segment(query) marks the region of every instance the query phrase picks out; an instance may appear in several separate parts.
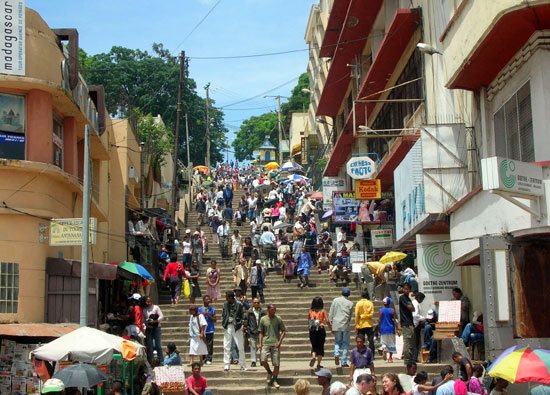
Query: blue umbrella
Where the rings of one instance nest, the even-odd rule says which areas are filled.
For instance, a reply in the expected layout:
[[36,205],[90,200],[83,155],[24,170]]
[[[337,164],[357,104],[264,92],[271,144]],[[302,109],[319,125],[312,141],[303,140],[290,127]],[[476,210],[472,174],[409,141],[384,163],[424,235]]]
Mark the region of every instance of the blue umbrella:
[[293,175],[289,175],[288,178],[291,181],[295,181],[308,180],[310,179],[306,177],[298,174],[291,174]]
[[291,161],[288,161],[284,163],[280,170],[283,171],[300,171],[304,169],[297,163]]

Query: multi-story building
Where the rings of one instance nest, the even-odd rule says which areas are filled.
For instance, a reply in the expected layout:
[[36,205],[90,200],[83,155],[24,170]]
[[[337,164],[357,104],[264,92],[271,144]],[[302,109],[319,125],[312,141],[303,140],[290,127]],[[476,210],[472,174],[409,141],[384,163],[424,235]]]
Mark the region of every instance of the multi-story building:
[[117,267],[109,262],[127,260],[126,226],[128,209],[139,209],[138,193],[140,168],[139,145],[134,135],[122,141],[122,136],[132,132],[125,121],[110,119],[105,108],[103,86],[88,86],[78,71],[78,32],[74,29],[52,30],[35,11],[27,8],[17,20],[22,24],[18,58],[11,67],[2,67],[0,78],[0,110],[3,115],[0,124],[0,323],[79,322],[80,270],[81,246],[63,245],[65,238],[51,244],[50,226],[54,219],[82,218],[84,135],[86,126],[90,131],[91,215],[96,221],[95,243],[89,247],[89,323],[97,326],[107,304],[97,302],[108,292],[109,284],[117,275]]
[[[343,179],[342,185],[353,185],[344,165],[353,156],[367,156],[377,165],[373,177],[381,180],[382,192],[394,198],[393,246],[416,256],[421,288],[428,296],[427,302],[450,299],[450,287],[459,286],[472,301],[471,311],[484,311],[489,329],[486,344],[487,355],[494,358],[504,347],[536,338],[536,345],[548,337],[548,330],[533,322],[538,310],[527,304],[533,293],[547,286],[549,276],[542,261],[548,248],[548,150],[550,135],[542,126],[549,122],[548,78],[544,72],[548,63],[546,30],[550,21],[550,1],[512,1],[491,2],[446,0],[442,2],[383,0],[368,1],[333,0],[317,56],[330,64],[325,80],[311,82],[323,85],[314,115],[333,118],[336,141],[323,175]],[[382,224],[368,224],[371,230]]]
[[529,344],[534,347],[548,348],[550,344],[550,332],[543,318],[549,311],[545,290],[550,284],[547,258],[550,248],[548,211],[550,207],[550,133],[547,126],[550,122],[550,77],[547,71],[550,66],[549,38],[550,34],[550,1],[530,1],[507,0],[495,2],[463,1],[454,9],[447,25],[438,38],[443,55],[444,86],[454,90],[461,89],[471,91],[475,98],[477,141],[476,149],[481,159],[482,185],[476,188],[450,210],[450,235],[454,242],[451,249],[453,261],[459,264],[475,265],[480,268],[480,285],[486,329],[486,347],[489,357],[494,358],[503,349],[514,344]]

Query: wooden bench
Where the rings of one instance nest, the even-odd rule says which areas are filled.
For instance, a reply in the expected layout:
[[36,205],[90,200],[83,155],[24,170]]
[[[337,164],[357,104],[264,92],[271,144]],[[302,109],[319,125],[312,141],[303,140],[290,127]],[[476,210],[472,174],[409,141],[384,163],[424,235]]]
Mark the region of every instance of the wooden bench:
[[447,323],[444,322],[440,323],[435,323],[436,327],[433,336],[432,340],[437,341],[437,348],[438,362],[440,362],[441,350],[441,343],[443,339],[457,337],[459,330],[459,323]]

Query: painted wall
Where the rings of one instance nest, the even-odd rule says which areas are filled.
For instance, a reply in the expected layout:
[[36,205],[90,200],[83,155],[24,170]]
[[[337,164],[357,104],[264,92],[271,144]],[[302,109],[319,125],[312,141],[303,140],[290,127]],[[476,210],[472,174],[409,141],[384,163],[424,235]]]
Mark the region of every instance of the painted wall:
[[446,79],[447,81],[460,70],[463,64],[469,56],[476,48],[480,40],[484,38],[494,25],[496,20],[501,14],[515,9],[538,5],[547,2],[546,0],[538,0],[530,1],[528,6],[523,0],[474,1],[470,0],[465,2],[464,8],[462,12],[456,19],[454,23],[450,28],[443,42],[446,65]]

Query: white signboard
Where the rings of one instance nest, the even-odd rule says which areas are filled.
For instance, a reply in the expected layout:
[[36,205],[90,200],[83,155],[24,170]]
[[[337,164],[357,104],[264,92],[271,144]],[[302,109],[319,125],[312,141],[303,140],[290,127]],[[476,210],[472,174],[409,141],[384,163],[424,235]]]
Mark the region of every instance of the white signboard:
[[[65,218],[63,219],[52,219],[50,223],[50,246],[73,246],[82,245],[82,236],[83,222],[82,218]],[[96,218],[90,218],[89,225],[89,244],[96,244]]]
[[347,173],[351,178],[359,180],[366,179],[371,179],[376,171],[376,164],[370,157],[366,156],[361,156],[359,157],[353,157],[347,162],[346,167]]
[[323,206],[326,210],[332,208],[332,193],[336,191],[343,191],[347,190],[346,186],[346,182],[344,178],[338,177],[322,177]]
[[391,248],[394,242],[393,237],[393,229],[389,228],[389,229],[370,229],[371,239],[371,244],[373,248]]
[[0,73],[25,76],[25,0],[3,0],[0,9],[0,23],[2,27],[0,35]]
[[452,289],[456,287],[461,287],[461,275],[460,268],[454,264],[451,258],[451,247],[448,241],[449,235],[421,235],[416,235],[417,249],[417,263],[419,290],[426,295],[424,306],[431,306],[437,301],[452,300]]
[[424,219],[427,217],[425,206],[425,200],[423,176],[422,147],[422,143],[420,139],[414,145],[394,172],[395,208],[395,216],[396,220],[395,237],[398,241],[408,232]]
[[522,162],[500,157],[492,157],[481,160],[482,174],[483,190],[497,190],[516,194],[532,196],[543,196],[543,176],[541,167],[530,163]]

